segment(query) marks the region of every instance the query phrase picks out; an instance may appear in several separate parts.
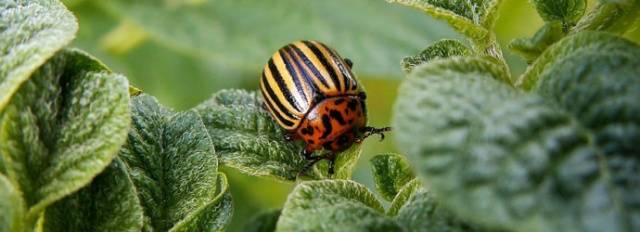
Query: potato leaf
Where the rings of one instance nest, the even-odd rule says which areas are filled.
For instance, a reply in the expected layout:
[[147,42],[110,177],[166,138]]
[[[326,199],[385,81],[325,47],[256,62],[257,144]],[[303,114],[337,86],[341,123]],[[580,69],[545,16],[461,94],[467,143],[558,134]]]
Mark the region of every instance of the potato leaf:
[[431,45],[416,55],[404,58],[401,63],[403,69],[406,73],[410,73],[412,69],[416,66],[434,59],[439,58],[445,58],[453,56],[468,56],[472,54],[471,49],[462,43],[456,40],[444,39]]
[[422,188],[417,180],[407,183],[393,201],[391,208],[385,213],[380,202],[378,202],[370,191],[360,184],[347,180],[323,180],[321,181],[310,181],[299,184],[289,196],[278,221],[275,231],[444,231],[476,231],[475,226],[462,222],[437,204],[431,194]]
[[463,221],[439,204],[433,194],[422,187],[420,180],[414,179],[409,182],[401,189],[396,197],[387,211],[388,215],[393,217],[397,222],[405,227],[407,231],[422,231],[426,232],[433,231],[484,231],[477,226]]
[[119,155],[127,166],[144,210],[144,230],[181,231],[222,230],[229,221],[231,213],[231,200],[227,190],[227,183],[224,175],[218,173],[218,162],[211,139],[198,115],[192,111],[176,113],[162,106],[152,96],[142,94],[132,98],[131,106],[133,126],[129,133],[128,140],[120,151]]
[[43,0],[5,0],[0,2],[0,111],[3,109],[20,85],[29,78],[34,71],[73,39],[78,27],[75,18],[59,1]]
[[123,162],[116,158],[110,165],[87,186],[55,203],[48,207],[45,213],[43,227],[45,231],[102,231],[106,232],[113,231],[128,231],[132,232],[141,230],[143,222],[143,212],[135,189]]
[[[200,115],[208,130],[223,164],[237,169],[242,172],[252,175],[269,177],[286,181],[294,181],[308,163],[300,153],[303,147],[300,142],[288,141],[284,139],[285,132],[262,107],[262,99],[255,93],[239,90],[224,90],[214,95],[207,101],[195,107],[195,111]],[[352,170],[359,156],[361,150],[359,145],[354,145],[349,149],[339,154],[336,160],[334,178],[346,179],[351,176]],[[315,167],[306,174],[315,179],[327,177],[328,162],[320,161]]]
[[426,12],[435,18],[442,19],[448,22],[455,30],[476,41],[486,40],[490,35],[497,17],[497,9],[502,0],[457,0],[449,1],[427,0],[386,0],[393,3],[397,3],[417,8]]
[[79,50],[63,50],[36,71],[29,80],[21,86],[0,115],[0,152],[5,170],[5,174],[20,191],[28,209],[26,220],[33,224],[44,208],[87,184],[111,162],[120,147],[125,141],[130,122],[128,104],[128,83],[124,77],[110,73],[97,61]]
[[21,196],[20,197],[20,192],[16,189],[8,178],[1,174],[0,175],[0,231],[15,231],[15,232],[23,230],[23,218],[26,211],[24,202]]
[[321,181],[311,181],[303,182],[297,186],[289,196],[278,222],[276,231],[400,231],[403,229],[390,218],[384,216],[384,210],[381,204],[376,200],[374,195],[362,185],[352,181],[346,180],[325,180]]
[[556,62],[560,61],[566,57],[583,50],[599,51],[605,53],[620,51],[624,51],[630,47],[635,47],[634,43],[608,33],[587,31],[585,32],[577,33],[566,37],[551,46],[547,49],[537,58],[533,64],[528,67],[525,73],[521,75],[516,83],[517,86],[523,89],[528,90],[534,89],[542,72],[546,70]]
[[619,34],[623,34],[632,29],[633,22],[637,22],[640,16],[640,0],[611,0],[603,1],[601,0],[599,4],[594,7],[589,13],[582,18],[572,30],[573,33],[584,31],[605,31]]
[[591,131],[593,142],[599,148],[602,172],[609,176],[607,191],[616,193],[613,201],[617,204],[607,207],[600,208],[611,212],[604,218],[599,218],[600,222],[608,227],[603,226],[597,229],[611,231],[618,230],[635,231],[640,229],[640,167],[640,148],[638,144],[640,140],[640,116],[636,113],[640,112],[640,81],[637,76],[640,71],[640,46],[630,46],[623,52],[580,51],[552,65],[542,76],[537,91],[548,98],[557,102],[580,122],[582,126]]
[[562,30],[562,25],[558,23],[546,23],[542,28],[538,30],[532,38],[523,38],[515,39],[508,44],[509,48],[515,52],[522,56],[530,63],[531,63],[537,58],[551,45],[565,36],[565,34]]
[[573,25],[583,16],[587,6],[587,0],[531,0],[534,4],[538,12],[546,22],[559,22],[564,25],[567,30],[569,26]]
[[403,156],[396,154],[382,154],[374,156],[371,160],[373,176],[374,178],[377,191],[387,200],[391,201],[406,184],[414,178],[413,172],[409,166],[408,161]]
[[[522,92],[495,80],[493,72],[479,68],[464,70],[459,67],[472,61],[451,59],[435,62],[421,67],[413,72],[401,87],[394,120],[399,145],[416,161],[419,170],[442,204],[460,217],[495,228],[529,231],[633,231],[637,223],[633,219],[637,213],[636,198],[629,194],[638,192],[636,184],[617,184],[619,179],[629,181],[628,177],[638,175],[628,173],[616,175],[607,167],[619,167],[616,156],[610,158],[602,155],[603,147],[593,140],[598,133],[584,126],[583,122],[563,108],[536,95]],[[637,159],[630,158],[626,165],[637,165]],[[624,120],[619,114],[615,120]]]

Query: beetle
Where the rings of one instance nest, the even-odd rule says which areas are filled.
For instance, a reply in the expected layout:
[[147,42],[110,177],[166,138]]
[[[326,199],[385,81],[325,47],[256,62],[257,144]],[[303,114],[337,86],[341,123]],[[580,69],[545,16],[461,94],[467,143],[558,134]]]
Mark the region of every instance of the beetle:
[[[315,41],[301,40],[286,45],[273,54],[264,67],[260,81],[260,90],[264,100],[263,107],[267,109],[272,117],[286,132],[284,136],[287,141],[301,140],[307,143],[300,153],[309,162],[301,172],[303,173],[317,162],[324,159],[329,161],[329,175],[333,175],[335,158],[338,153],[347,149],[355,143],[360,143],[367,137],[373,134],[379,134],[382,141],[385,132],[390,131],[391,127],[376,128],[367,126],[366,95],[360,84],[351,71],[353,64],[349,59],[343,59],[338,53],[321,42]],[[323,149],[329,153],[321,156],[313,156],[313,152]]]

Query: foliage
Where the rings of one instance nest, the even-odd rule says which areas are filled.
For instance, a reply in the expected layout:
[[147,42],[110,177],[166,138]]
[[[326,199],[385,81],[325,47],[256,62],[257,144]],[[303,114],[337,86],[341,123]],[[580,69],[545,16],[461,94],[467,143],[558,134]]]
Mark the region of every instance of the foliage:
[[[547,23],[531,40],[523,39],[512,42],[511,46],[532,62],[527,70],[517,81],[515,87],[504,81],[502,72],[496,72],[495,61],[480,53],[425,61],[415,66],[401,86],[395,108],[394,125],[397,132],[396,142],[415,164],[424,183],[429,185],[441,204],[458,216],[488,228],[521,231],[632,231],[640,229],[638,197],[639,152],[634,144],[640,143],[640,119],[632,113],[640,106],[636,100],[640,93],[640,83],[637,78],[640,65],[640,46],[613,34],[593,30],[623,33],[630,24],[622,21],[636,17],[638,5],[632,1],[603,1],[582,19],[584,1],[543,1],[532,1]],[[625,13],[602,10],[628,3]],[[601,19],[589,18],[594,14]]]
[[[401,60],[406,73],[394,109],[393,127],[398,148],[409,157],[393,153],[380,153],[369,160],[377,194],[350,178],[363,149],[359,143],[338,155],[335,174],[328,177],[328,163],[323,161],[302,173],[308,162],[299,154],[304,144],[283,139],[284,132],[263,108],[260,95],[252,91],[228,89],[216,92],[211,98],[184,112],[170,109],[82,50],[68,47],[79,29],[75,17],[57,0],[8,0],[0,3],[0,112],[0,231],[220,231],[228,228],[234,209],[227,175],[219,171],[221,165],[251,176],[264,177],[296,185],[283,206],[254,217],[244,228],[251,231],[640,231],[640,149],[640,80],[640,46],[622,37],[639,17],[640,3],[636,0],[601,0],[590,10],[586,0],[531,0],[545,23],[532,38],[515,39],[509,46],[530,62],[526,72],[517,78],[512,77],[493,30],[501,0],[398,0],[390,1],[418,9],[444,21],[469,39],[468,44],[452,39],[438,40],[419,53]],[[270,52],[286,42],[313,34],[309,25],[322,25],[330,29],[320,38],[362,63],[363,73],[394,75],[400,55],[423,39],[420,32],[409,38],[392,37],[394,31],[415,30],[415,17],[380,3],[329,1],[307,2],[289,0],[276,3],[239,1],[113,1],[91,2],[122,21],[100,41],[102,46],[114,53],[125,53],[149,38],[159,46],[173,46],[174,52],[212,66],[233,77],[256,71]],[[257,28],[243,20],[234,21],[238,13],[255,21],[293,14],[301,20]],[[349,9],[361,9],[368,14],[350,14],[341,8],[346,3]],[[396,18],[373,17],[388,9]],[[68,0],[67,6],[83,6],[84,0]],[[329,9],[337,9],[339,17],[325,17]],[[148,59],[162,59],[176,54],[167,53]],[[237,12],[226,12],[231,7],[246,6]],[[170,67],[157,68],[183,74]],[[127,65],[144,64],[144,58]],[[231,26],[219,26],[221,21],[229,21]],[[246,46],[246,53],[234,50]],[[357,17],[370,14],[366,21]]]

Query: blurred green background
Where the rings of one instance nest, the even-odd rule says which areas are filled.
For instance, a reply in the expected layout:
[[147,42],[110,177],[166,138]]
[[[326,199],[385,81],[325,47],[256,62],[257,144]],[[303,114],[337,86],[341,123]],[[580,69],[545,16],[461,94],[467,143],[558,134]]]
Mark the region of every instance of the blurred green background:
[[[445,38],[462,38],[446,25],[417,10],[387,3],[383,0],[281,0],[270,1],[250,0],[112,0],[106,1],[68,0],[64,3],[79,18],[80,30],[73,45],[79,47],[98,57],[116,72],[126,75],[132,84],[157,97],[164,104],[178,110],[189,109],[221,89],[236,88],[256,90],[261,69],[272,53],[282,46],[294,40],[311,39],[322,41],[339,51],[342,56],[351,58],[355,64],[354,70],[367,90],[371,125],[384,126],[389,124],[392,106],[398,85],[403,77],[399,63],[402,57],[414,54],[433,42]],[[241,231],[244,223],[257,213],[282,206],[294,184],[244,175],[232,169],[224,168],[229,177],[235,211],[229,231]],[[505,48],[511,39],[531,36],[543,22],[527,0],[504,0],[496,29],[497,37],[514,74],[523,73],[526,63]],[[385,152],[395,152],[392,133],[383,143],[371,138],[365,142],[363,154],[355,170],[353,179],[373,189],[373,182],[368,161],[373,155]],[[638,41],[640,33],[637,29],[626,35]]]

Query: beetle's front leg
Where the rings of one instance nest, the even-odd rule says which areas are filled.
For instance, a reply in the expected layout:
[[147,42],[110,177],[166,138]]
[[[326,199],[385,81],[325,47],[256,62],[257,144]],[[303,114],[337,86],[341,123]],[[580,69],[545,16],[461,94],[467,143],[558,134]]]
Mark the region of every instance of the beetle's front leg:
[[364,128],[363,129],[364,134],[363,132],[362,138],[358,139],[361,141],[373,134],[379,134],[380,136],[380,141],[384,140],[384,133],[389,131],[393,128],[389,127],[378,128],[370,127],[366,127]]

